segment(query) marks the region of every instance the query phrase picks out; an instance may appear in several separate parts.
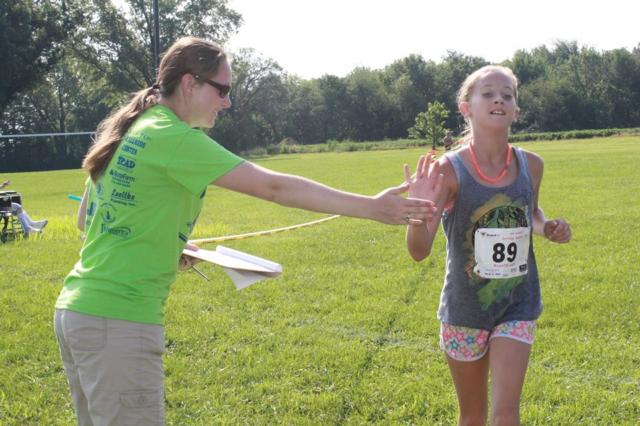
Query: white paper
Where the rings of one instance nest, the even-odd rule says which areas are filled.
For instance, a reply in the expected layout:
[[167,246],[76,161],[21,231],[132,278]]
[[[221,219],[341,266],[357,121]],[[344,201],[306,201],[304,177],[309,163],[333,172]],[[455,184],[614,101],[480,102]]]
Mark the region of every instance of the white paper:
[[274,262],[236,250],[221,246],[217,246],[215,251],[200,249],[196,251],[184,249],[183,254],[221,266],[229,276],[238,290],[245,288],[255,283],[267,278],[279,276],[282,272],[282,266]]
[[254,284],[262,280],[266,279],[270,277],[260,273],[249,271],[243,270],[239,270],[228,268],[223,268],[228,275],[232,280],[237,290],[241,290]]

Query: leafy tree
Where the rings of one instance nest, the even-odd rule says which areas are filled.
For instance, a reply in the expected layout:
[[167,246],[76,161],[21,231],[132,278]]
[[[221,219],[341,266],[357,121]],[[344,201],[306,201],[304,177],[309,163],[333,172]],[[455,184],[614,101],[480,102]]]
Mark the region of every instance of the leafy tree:
[[449,113],[444,104],[436,101],[427,105],[427,110],[418,114],[415,119],[415,125],[408,130],[410,138],[421,139],[426,139],[431,142],[432,148],[434,151],[436,149],[436,145],[442,140],[446,132],[445,121],[449,114]]
[[640,51],[636,50],[636,55],[624,49],[616,49],[605,53],[606,61],[606,74],[608,77],[608,81],[606,97],[615,101],[612,106],[610,123],[607,123],[609,127],[631,127],[640,123],[640,111],[637,107],[640,103]]
[[[29,32],[32,39],[25,39],[22,55],[29,54],[37,58],[9,60],[9,64],[38,64],[36,50],[42,58],[52,57],[59,61],[48,61],[37,72],[39,78],[25,72],[26,79],[31,79],[31,87],[14,96],[1,115],[0,131],[12,133],[81,131],[93,130],[109,111],[126,100],[129,93],[150,85],[155,79],[151,46],[153,41],[152,34],[151,1],[127,0],[124,11],[114,7],[110,0],[98,0],[91,2],[79,0],[41,0],[31,1],[21,0],[13,5],[2,1],[0,12],[0,49],[5,48],[5,40],[12,41],[13,22],[3,25],[7,20],[22,22],[5,10],[19,15],[23,14],[31,19],[21,34]],[[167,40],[163,48],[180,36],[187,34],[225,41],[241,22],[240,15],[228,8],[226,0],[190,0],[178,3],[174,0],[160,0],[162,41]],[[15,165],[24,157],[41,157],[39,168],[49,168],[77,166],[86,150],[88,137],[81,142],[60,139],[12,142],[13,156],[9,160]],[[3,67],[2,84],[12,81],[13,68]],[[50,39],[54,46],[47,51],[40,39]],[[47,30],[47,24],[59,29],[59,34]],[[38,150],[46,150],[41,154],[34,155],[36,144]],[[0,102],[0,112],[5,105]],[[0,92],[1,99],[5,92]]]
[[412,125],[415,117],[423,108],[426,103],[436,100],[436,89],[435,85],[436,65],[431,61],[427,62],[420,55],[410,55],[391,64],[384,69],[382,78],[389,96],[389,100],[392,111],[389,115],[388,131],[386,136],[394,138],[406,137],[406,129]]
[[67,7],[64,0],[42,0],[38,1],[18,0],[0,1],[0,56],[3,60],[0,82],[0,112],[22,91],[36,84],[46,75],[61,58],[62,44],[81,19],[81,15],[76,13],[77,9]]
[[540,54],[545,50],[544,46],[536,51],[528,52],[524,50],[519,50],[515,52],[513,58],[507,61],[505,65],[512,69],[514,73],[517,77],[520,85],[525,85],[540,78],[544,78],[547,73],[549,66],[546,55]]
[[[448,111],[457,111],[457,94],[460,87],[467,76],[477,69],[488,64],[486,60],[482,58],[464,55],[454,51],[449,51],[443,59],[443,62],[438,65],[435,84],[436,84],[436,94],[435,99],[443,103]],[[447,128],[460,129],[464,127],[464,119],[458,113],[448,117],[446,124]]]
[[287,108],[286,113],[291,125],[290,135],[297,141],[302,144],[321,143],[325,141],[322,122],[323,104],[324,99],[320,91],[319,86],[316,80],[310,80],[308,81],[296,81],[295,88],[292,94],[291,101]]
[[283,138],[288,125],[285,121],[287,115],[283,112],[290,100],[291,95],[290,85],[285,82],[285,77],[280,66],[274,61],[259,54],[252,49],[242,49],[234,54],[234,68],[231,97],[232,103],[231,108],[225,111],[211,133],[214,138],[218,138],[227,148],[237,151],[247,150],[259,146],[263,146],[274,143]]
[[[96,0],[86,4],[86,12],[90,18],[90,24],[82,28],[83,42],[72,46],[74,54],[97,69],[108,78],[113,90],[121,95],[116,103],[122,101],[128,93],[150,86],[156,80],[153,59],[153,42],[154,34],[152,8],[152,1],[127,0],[123,3],[124,11],[115,7],[111,0]],[[227,6],[227,0],[159,0],[160,20],[160,50],[163,51],[179,37],[190,35],[217,41],[223,43],[236,31],[241,22],[241,16]]]
[[323,140],[343,140],[348,138],[353,132],[348,116],[350,101],[345,80],[336,76],[330,75],[325,75],[316,80],[322,99],[321,103],[316,110],[320,116],[319,121],[322,128]]
[[385,88],[379,71],[362,68],[355,68],[345,79],[349,101],[347,117],[350,122],[350,132],[346,138],[357,141],[370,140],[379,140],[385,138],[387,127],[387,118],[392,110],[388,92]]

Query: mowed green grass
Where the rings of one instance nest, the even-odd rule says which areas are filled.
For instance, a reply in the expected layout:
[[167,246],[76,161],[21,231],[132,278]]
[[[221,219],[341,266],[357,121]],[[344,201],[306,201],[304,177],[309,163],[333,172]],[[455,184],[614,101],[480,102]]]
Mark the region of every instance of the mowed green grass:
[[[438,348],[438,322],[435,316],[443,279],[444,237],[440,232],[431,257],[418,264],[409,259],[404,244],[404,229],[345,217],[322,224],[271,236],[229,242],[225,245],[275,260],[284,266],[284,275],[238,292],[220,267],[202,265],[210,283],[190,272],[179,275],[166,307],[166,417],[169,425],[243,424],[258,425],[456,424],[457,400],[443,355]],[[574,240],[568,245],[555,245],[535,236],[534,241],[545,303],[522,397],[522,423],[532,425],[636,425],[640,416],[640,141],[638,137],[520,144],[545,158],[545,172],[540,201],[548,217],[565,217],[573,226]],[[1,175],[14,181],[12,188],[21,191],[27,211],[36,219],[46,217],[51,221],[43,236],[0,246],[0,425],[73,425],[74,415],[52,328],[53,306],[63,280],[77,258],[81,243],[75,224],[77,203],[67,199],[67,194],[80,194],[85,179],[81,170]],[[371,194],[402,181],[402,163],[415,164],[420,150],[292,155],[257,161],[262,165],[283,172],[300,174],[343,189]],[[285,208],[211,186],[194,238],[249,232],[302,223],[324,215]]]

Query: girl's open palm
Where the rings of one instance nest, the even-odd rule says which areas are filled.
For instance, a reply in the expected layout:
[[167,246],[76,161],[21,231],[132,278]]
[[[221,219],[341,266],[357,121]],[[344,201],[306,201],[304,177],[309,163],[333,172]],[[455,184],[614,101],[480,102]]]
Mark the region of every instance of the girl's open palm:
[[440,165],[436,162],[432,152],[424,156],[420,156],[416,168],[416,173],[411,177],[409,167],[406,163],[404,166],[405,181],[409,186],[409,197],[429,200],[433,202],[437,205],[442,194],[444,175],[439,171]]

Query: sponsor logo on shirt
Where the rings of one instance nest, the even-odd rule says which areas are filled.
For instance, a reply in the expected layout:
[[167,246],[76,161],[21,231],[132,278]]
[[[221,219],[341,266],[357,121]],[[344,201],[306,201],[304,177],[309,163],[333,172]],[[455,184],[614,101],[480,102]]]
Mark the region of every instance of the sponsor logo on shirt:
[[96,192],[98,197],[101,198],[102,198],[104,191],[104,187],[101,181],[96,184]]
[[116,218],[115,213],[116,210],[114,206],[108,203],[105,203],[101,205],[101,215],[103,222],[108,223],[112,223],[115,219]]
[[119,191],[113,188],[111,195],[111,201],[116,203],[128,205],[132,206],[136,205],[137,201],[136,199],[136,195],[131,193],[128,191]]
[[125,152],[132,153],[130,154],[136,155],[137,153],[137,149],[128,145],[124,144],[126,145],[123,145],[122,150]]
[[102,233],[106,233],[119,237],[123,238],[127,238],[131,233],[131,229],[128,227],[116,227],[112,228],[107,225],[103,223],[102,225],[101,223],[101,228],[100,232]]
[[134,160],[124,156],[123,155],[119,155],[117,161],[117,166],[121,168],[131,169],[135,168],[136,164]]
[[123,141],[127,144],[128,144],[136,146],[140,148],[145,148],[146,144],[147,143],[141,140],[141,139],[130,136],[124,136]]
[[122,186],[129,187],[131,183],[135,182],[136,178],[135,177],[119,171],[117,170],[111,169],[109,172],[113,183]]

